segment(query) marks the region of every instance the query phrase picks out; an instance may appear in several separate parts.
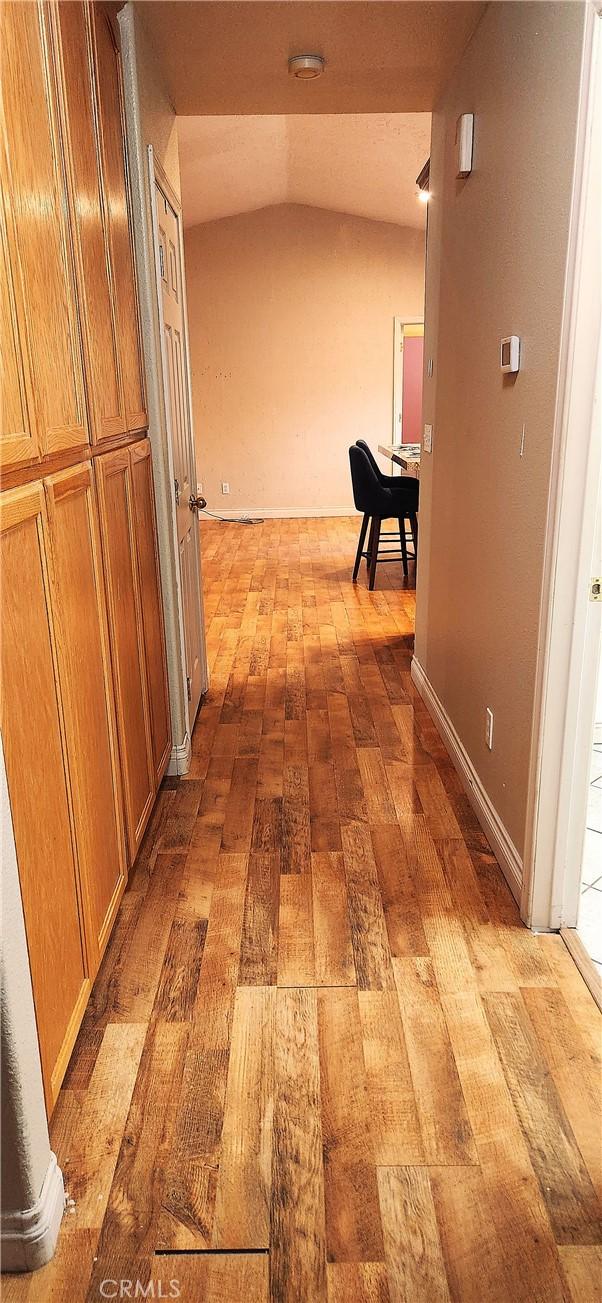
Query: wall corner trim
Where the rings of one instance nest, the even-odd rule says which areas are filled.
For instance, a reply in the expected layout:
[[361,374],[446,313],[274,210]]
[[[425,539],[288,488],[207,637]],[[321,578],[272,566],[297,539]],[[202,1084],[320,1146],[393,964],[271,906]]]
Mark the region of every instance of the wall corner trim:
[[479,821],[489,841],[515,899],[520,903],[523,874],[523,865],[520,855],[490,799],[450,719],[418,660],[414,656],[411,665],[411,677],[434,720]]
[[35,1270],[45,1265],[53,1256],[65,1205],[65,1197],[63,1177],[55,1156],[52,1152],[38,1201],[29,1210],[2,1212],[0,1223],[0,1236],[3,1272],[26,1272]]
[[188,773],[191,763],[192,752],[190,735],[187,731],[181,744],[175,744],[172,746],[170,758],[167,769],[167,773],[171,776],[182,776]]

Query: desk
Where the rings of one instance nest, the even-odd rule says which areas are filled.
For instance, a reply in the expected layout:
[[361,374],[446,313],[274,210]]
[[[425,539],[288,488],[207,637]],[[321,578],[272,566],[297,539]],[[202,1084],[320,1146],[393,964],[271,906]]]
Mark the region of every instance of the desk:
[[401,467],[407,475],[420,479],[421,448],[416,451],[416,445],[396,445],[388,444],[378,446],[378,451],[384,456]]

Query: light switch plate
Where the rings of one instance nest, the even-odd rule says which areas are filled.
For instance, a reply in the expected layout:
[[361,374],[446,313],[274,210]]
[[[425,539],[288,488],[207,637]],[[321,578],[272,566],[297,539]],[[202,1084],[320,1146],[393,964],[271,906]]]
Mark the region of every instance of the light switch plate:
[[433,428],[432,424],[424,424],[423,445],[424,452],[432,453]]

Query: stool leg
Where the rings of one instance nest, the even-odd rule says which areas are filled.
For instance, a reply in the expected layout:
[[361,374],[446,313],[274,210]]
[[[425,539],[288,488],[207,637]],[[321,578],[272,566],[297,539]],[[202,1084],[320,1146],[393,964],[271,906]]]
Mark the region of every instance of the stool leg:
[[374,518],[372,518],[368,537],[368,543],[366,551],[366,563],[367,573],[369,574],[372,549],[372,544],[374,532]]
[[368,514],[364,514],[360,530],[359,539],[354,567],[352,581],[356,582],[360,564],[369,518]]
[[380,535],[381,523],[381,518],[373,517],[371,534],[370,549],[369,582],[369,590],[372,591],[374,587]]
[[399,518],[400,536],[402,559],[402,564],[404,576],[408,577],[408,565],[407,548],[405,532],[405,519],[403,516]]
[[418,548],[418,519],[415,513],[410,516],[410,522],[414,545],[414,551],[416,560],[417,560]]

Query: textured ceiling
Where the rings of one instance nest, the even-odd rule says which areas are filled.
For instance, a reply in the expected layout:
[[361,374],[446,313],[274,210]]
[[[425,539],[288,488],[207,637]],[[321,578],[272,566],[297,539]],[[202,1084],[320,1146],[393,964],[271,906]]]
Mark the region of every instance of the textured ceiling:
[[[486,7],[476,0],[460,3],[455,0],[383,0],[313,0],[274,0],[270,4],[259,0],[208,0],[135,0],[164,70],[171,101],[178,114],[381,113],[431,111]],[[326,73],[316,82],[298,82],[287,74],[287,60],[292,53],[316,52],[326,57]]]
[[177,118],[184,222],[189,225],[289,201],[419,228],[425,224],[425,207],[417,201],[415,179],[430,153],[430,113],[411,114],[218,116]]

